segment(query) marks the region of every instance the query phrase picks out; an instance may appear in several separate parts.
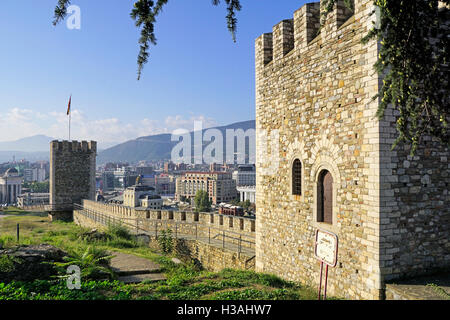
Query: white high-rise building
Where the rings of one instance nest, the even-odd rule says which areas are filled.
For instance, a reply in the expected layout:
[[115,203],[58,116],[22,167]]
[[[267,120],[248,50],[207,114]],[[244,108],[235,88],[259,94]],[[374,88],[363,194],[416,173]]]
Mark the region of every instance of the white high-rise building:
[[43,168],[32,168],[30,169],[24,169],[24,181],[27,182],[41,182],[45,181],[46,174],[46,170]]

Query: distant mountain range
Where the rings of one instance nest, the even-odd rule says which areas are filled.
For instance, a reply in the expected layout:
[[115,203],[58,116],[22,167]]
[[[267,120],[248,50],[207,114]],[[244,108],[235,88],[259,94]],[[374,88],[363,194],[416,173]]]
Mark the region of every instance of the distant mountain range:
[[[99,152],[97,159],[97,164],[102,164],[110,162],[123,162],[136,163],[141,160],[154,161],[170,159],[173,147],[179,143],[177,142],[171,142],[171,134],[160,134],[140,138],[123,143]],[[240,122],[220,127],[213,128],[222,132],[224,139],[224,155],[225,153],[226,136],[225,134],[227,129],[241,129],[245,131],[249,129],[255,129],[255,120],[249,120],[251,121]],[[193,142],[193,132],[191,132],[191,138]],[[203,132],[204,132],[209,129],[204,129]],[[248,150],[246,150],[246,154],[248,155]]]
[[0,152],[3,151],[13,152],[14,151],[30,153],[37,152],[41,152],[45,151],[49,152],[49,143],[56,139],[43,135],[37,135],[35,136],[29,137],[17,140],[16,141],[0,142]]
[[37,135],[35,136],[29,137],[17,140],[16,141],[0,142],[0,162],[5,162],[12,161],[13,159],[17,160],[25,159],[29,161],[49,160],[49,142],[55,139],[44,135]]
[[[97,164],[102,164],[110,162],[123,162],[136,163],[141,160],[154,161],[170,159],[173,147],[179,142],[171,142],[171,134],[161,134],[143,137],[132,140],[101,150],[111,144],[105,144],[101,145],[98,151]],[[30,161],[49,160],[49,156],[50,142],[56,139],[43,135],[38,135],[13,141],[5,142],[0,142],[0,162],[12,161],[14,156],[16,161],[23,159]],[[222,132],[224,139],[224,155],[226,148],[226,129],[241,129],[245,131],[249,129],[255,129],[255,121],[251,120],[209,129],[218,129]],[[191,132],[192,144],[193,142],[193,132]],[[204,133],[208,129],[203,129]],[[248,149],[246,153],[248,156]]]

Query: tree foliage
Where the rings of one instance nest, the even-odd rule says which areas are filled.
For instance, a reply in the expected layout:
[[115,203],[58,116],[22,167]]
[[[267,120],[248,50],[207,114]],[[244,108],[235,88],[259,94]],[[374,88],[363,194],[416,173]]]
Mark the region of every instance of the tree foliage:
[[27,188],[31,189],[31,192],[38,193],[49,193],[49,180],[42,182],[24,182],[23,184],[23,188]]
[[[401,141],[411,145],[411,154],[415,152],[424,136],[429,136],[437,138],[446,145],[450,144],[448,126],[450,120],[449,107],[450,103],[449,90],[449,62],[450,44],[448,24],[448,9],[438,10],[438,1],[428,0],[375,0],[374,4],[379,8],[379,23],[373,27],[363,39],[363,44],[375,38],[380,42],[379,56],[375,66],[376,71],[382,76],[383,82],[378,94],[374,99],[379,99],[380,103],[377,114],[380,119],[385,116],[385,111],[389,108],[393,108],[395,112],[398,135],[393,147]],[[330,12],[338,0],[326,0],[326,12]],[[450,0],[442,1],[449,6]]]
[[211,202],[209,198],[209,196],[207,192],[202,190],[198,190],[195,196],[194,201],[197,213],[198,212],[207,212],[211,211]]
[[[448,10],[438,10],[436,0],[374,0],[374,4],[380,9],[380,23],[364,37],[363,42],[375,39],[381,42],[380,52],[375,68],[384,80],[378,95],[373,98],[381,100],[378,112],[380,118],[384,117],[387,108],[392,107],[396,112],[398,137],[395,143],[404,142],[411,144],[411,152],[414,153],[422,138],[427,135],[440,139],[444,144],[449,145],[449,136],[448,125],[450,118],[448,109],[449,103],[449,44],[448,29],[444,26],[448,19]],[[169,0],[136,0],[130,16],[136,21],[136,27],[141,28],[140,49],[138,57],[138,79],[140,79],[143,67],[148,61],[150,44],[156,45],[154,29],[156,18]],[[241,0],[224,0],[227,7],[226,19],[228,28],[235,42],[237,25],[236,12],[241,10]],[[71,0],[59,0],[55,10],[54,25],[65,18]],[[322,0],[325,16],[332,11],[338,0]],[[353,9],[353,0],[343,0],[347,7]],[[219,5],[221,0],[212,0],[213,5]],[[443,3],[450,5],[450,0],[444,0]]]

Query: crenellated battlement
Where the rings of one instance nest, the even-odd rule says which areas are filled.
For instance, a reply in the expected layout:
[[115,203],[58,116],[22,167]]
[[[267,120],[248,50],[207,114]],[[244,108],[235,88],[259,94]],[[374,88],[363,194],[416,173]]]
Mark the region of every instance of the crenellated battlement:
[[273,27],[272,33],[265,33],[256,39],[256,64],[266,65],[273,60],[280,60],[289,53],[293,49],[300,51],[306,50],[310,42],[320,34],[324,39],[328,39],[328,36],[339,29],[353,14],[357,8],[361,10],[366,8],[362,4],[367,1],[361,1],[361,6],[354,5],[354,12],[346,7],[343,0],[339,0],[332,11],[328,14],[326,20],[323,20],[321,26],[321,18],[323,18],[324,6],[324,2],[318,2],[308,3],[303,6],[294,13],[294,18],[281,21]]
[[68,140],[60,141],[56,140],[51,142],[51,150],[60,151],[80,152],[89,153],[96,153],[97,151],[97,142],[95,141],[80,141],[82,142],[76,141],[66,141]]
[[50,203],[54,211],[72,210],[73,204],[80,204],[82,199],[89,199],[94,200],[96,187],[95,182],[97,147],[97,141],[61,141],[55,140],[50,143]]
[[[400,277],[416,275],[450,268],[450,258],[442,254],[450,243],[450,233],[442,231],[442,225],[448,225],[450,212],[444,213],[442,207],[450,207],[447,187],[450,177],[441,174],[448,171],[449,148],[431,139],[411,158],[408,147],[391,148],[398,134],[396,128],[397,117],[392,107],[387,109],[382,120],[377,115],[380,101],[372,97],[379,95],[383,77],[374,67],[378,59],[382,44],[375,39],[365,43],[361,41],[379,20],[373,0],[354,0],[354,14],[340,1],[328,15],[323,15],[326,0],[319,2],[306,4],[294,13],[294,20],[284,20],[274,26],[272,32],[264,34],[256,40],[255,90],[256,136],[272,132],[279,134],[273,139],[258,142],[257,186],[256,191],[255,271],[275,274],[287,280],[300,282],[312,286],[319,285],[319,274],[314,247],[316,229],[331,232],[338,236],[337,264],[327,286],[329,294],[350,299],[379,299],[384,297],[386,282]],[[422,216],[433,216],[437,223],[424,224]],[[438,239],[430,239],[429,234],[444,234]],[[274,145],[278,147],[267,152],[267,147]],[[269,166],[272,170],[260,170]],[[441,199],[438,203],[429,199]]]

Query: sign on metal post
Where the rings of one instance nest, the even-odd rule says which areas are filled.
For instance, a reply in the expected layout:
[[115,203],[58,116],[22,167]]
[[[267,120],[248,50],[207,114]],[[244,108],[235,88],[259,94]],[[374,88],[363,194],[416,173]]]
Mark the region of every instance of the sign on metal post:
[[320,301],[321,297],[322,278],[323,270],[323,266],[325,263],[325,276],[324,295],[324,299],[326,299],[327,286],[328,274],[328,267],[335,267],[337,263],[338,245],[338,238],[336,234],[323,230],[317,229],[315,236],[315,242],[314,253],[316,257],[320,262],[320,272],[319,291],[318,298]]

